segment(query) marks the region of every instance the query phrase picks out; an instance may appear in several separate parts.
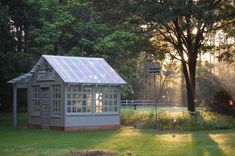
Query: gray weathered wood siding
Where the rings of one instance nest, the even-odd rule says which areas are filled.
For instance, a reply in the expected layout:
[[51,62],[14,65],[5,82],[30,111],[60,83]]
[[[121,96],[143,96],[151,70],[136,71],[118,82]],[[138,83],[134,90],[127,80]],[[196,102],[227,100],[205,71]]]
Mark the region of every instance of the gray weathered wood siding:
[[[50,97],[52,97],[52,86],[57,85],[61,86],[61,112],[62,112],[60,117],[56,117],[52,116],[52,101],[50,98],[50,107],[49,122],[49,126],[64,127],[78,127],[91,126],[120,125],[120,111],[121,95],[120,86],[97,85],[93,85],[89,84],[90,87],[92,88],[92,112],[82,113],[77,112],[76,114],[71,114],[67,113],[67,95],[66,91],[68,86],[69,85],[64,83],[64,82],[56,72],[54,80],[40,80],[40,82],[37,78],[38,74],[37,76],[39,70],[45,70],[46,66],[46,64],[45,66],[46,60],[44,60],[37,70],[37,71],[35,71],[28,84],[28,123],[34,125],[41,125],[42,127],[42,118],[41,114],[37,115],[33,115],[31,111],[32,111],[32,86],[37,86],[41,88],[49,88]],[[105,87],[113,87],[117,89],[117,112],[95,112],[95,94],[99,88],[100,87]],[[84,85],[88,85],[88,84],[82,84]]]
[[[64,109],[63,105],[64,99],[64,83],[57,73],[55,73],[55,79],[53,80],[45,81],[38,81],[37,78],[37,71],[35,71],[28,84],[28,123],[31,124],[37,125],[41,125],[41,118],[40,114],[39,116],[32,115],[32,86],[37,86],[41,88],[49,88],[50,96],[51,98],[52,94],[52,87],[53,85],[57,85],[61,86],[61,96],[62,112],[63,112],[60,117],[53,117],[51,114],[52,101],[50,98],[50,107],[49,122],[50,126],[64,126]],[[40,70],[44,70],[45,68],[45,59],[42,63],[42,65],[37,69]]]

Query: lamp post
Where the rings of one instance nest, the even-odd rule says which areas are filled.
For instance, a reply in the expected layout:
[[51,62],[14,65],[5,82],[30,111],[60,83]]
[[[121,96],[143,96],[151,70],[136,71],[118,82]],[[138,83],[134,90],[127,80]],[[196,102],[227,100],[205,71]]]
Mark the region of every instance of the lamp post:
[[157,112],[157,95],[156,91],[157,93],[156,88],[157,88],[156,83],[156,75],[160,75],[160,73],[161,69],[160,64],[150,64],[147,72],[149,73],[147,74],[150,74],[154,76],[154,94],[155,108],[155,113],[156,123],[155,127],[156,125],[155,129],[159,128],[158,127],[157,118],[158,117]]

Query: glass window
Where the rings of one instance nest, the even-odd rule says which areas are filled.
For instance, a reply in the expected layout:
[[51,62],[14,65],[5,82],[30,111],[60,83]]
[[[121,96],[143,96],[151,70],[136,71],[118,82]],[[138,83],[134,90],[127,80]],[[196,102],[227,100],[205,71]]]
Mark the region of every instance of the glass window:
[[32,89],[32,115],[40,115],[40,87],[33,86]]
[[62,109],[61,94],[61,86],[57,85],[59,86],[52,86],[52,116],[60,116],[62,113]]
[[97,93],[96,94],[95,99],[96,97],[95,102],[95,108],[96,112],[116,112],[118,111],[117,100],[117,90],[116,88],[106,87],[101,87],[103,88],[99,88]]
[[117,101],[118,95],[117,90],[116,88],[108,87],[102,87],[98,88],[96,93],[94,94],[94,98],[96,99],[92,99],[92,88],[90,86],[72,85],[74,86],[69,86],[67,89],[67,96],[66,94],[67,100],[67,113],[83,113],[92,112],[92,100],[94,101],[94,111],[97,112],[117,112],[118,110],[118,99]]
[[[84,112],[82,113],[91,112],[91,91],[92,91],[91,87],[87,86],[82,87],[80,86],[69,86],[67,90],[67,113],[79,113]],[[72,103],[72,107],[71,105]]]

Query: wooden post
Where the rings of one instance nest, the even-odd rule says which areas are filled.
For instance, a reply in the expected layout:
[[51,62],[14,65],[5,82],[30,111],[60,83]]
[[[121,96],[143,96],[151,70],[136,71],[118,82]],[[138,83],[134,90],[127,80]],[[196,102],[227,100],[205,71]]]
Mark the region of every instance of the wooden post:
[[157,93],[156,88],[157,90],[156,81],[156,74],[154,74],[154,95],[155,99],[154,97],[155,105],[155,114],[156,122],[155,129],[158,129],[158,118],[157,105]]
[[17,88],[15,83],[13,86],[13,127],[16,128],[17,128]]
[[91,100],[91,110],[92,114],[95,114],[96,110],[96,97],[97,83],[96,85],[92,87],[92,91]]

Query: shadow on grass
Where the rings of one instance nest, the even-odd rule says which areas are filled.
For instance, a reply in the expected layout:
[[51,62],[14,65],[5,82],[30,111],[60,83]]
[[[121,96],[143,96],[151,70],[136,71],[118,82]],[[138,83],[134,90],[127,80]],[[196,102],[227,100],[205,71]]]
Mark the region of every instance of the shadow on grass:
[[[8,116],[1,116],[0,122],[1,131],[0,136],[2,144],[0,142],[0,149],[3,149],[2,153],[6,155],[14,155],[15,150],[16,151],[23,155],[56,155],[67,154],[70,152],[77,152],[86,150],[113,151],[122,155],[187,155],[198,156],[203,155],[216,156],[225,155],[219,144],[215,142],[208,131],[190,132],[191,131],[185,132],[163,131],[129,128],[123,128],[113,131],[100,131],[66,132],[61,132],[48,130],[24,129],[21,128],[17,129],[10,128],[12,124],[11,120],[4,121],[12,115]],[[22,115],[22,123],[24,120],[24,115],[27,119],[27,114]],[[12,147],[8,149],[4,147]]]
[[15,128],[0,127],[0,136],[1,140],[0,144],[1,154],[4,155],[16,155],[16,150],[18,155],[30,156],[33,155],[44,155],[48,156],[53,155],[67,155],[72,152],[78,152],[90,150],[97,150],[96,145],[104,142],[115,135],[117,131],[90,131],[68,132],[64,132],[48,130],[36,129],[20,128],[14,129]]
[[19,155],[56,155],[67,154],[72,151],[76,151],[91,150],[95,149],[96,145],[102,143],[106,140],[113,137],[120,130],[106,131],[88,131],[68,132],[64,132],[45,129],[34,129],[26,128],[27,122],[27,113],[17,113],[17,122],[18,128],[12,128],[12,112],[0,112],[0,139],[1,137],[0,147],[1,151],[0,154],[7,155],[15,155],[16,150]]
[[[192,155],[196,155],[194,156],[200,155],[217,156],[217,155],[220,156],[225,155],[223,151],[220,147],[218,143],[213,140],[210,136],[210,133],[205,131],[201,131],[199,132],[192,132]],[[203,124],[207,122],[202,116],[199,112],[196,116],[191,116],[194,117],[190,120],[194,121],[194,124],[196,123],[197,124],[202,127],[200,128],[203,129]],[[197,126],[197,125],[193,125],[193,126]]]
[[215,141],[209,136],[208,132],[205,132],[204,135],[201,131],[200,134],[196,133],[192,133],[192,155],[199,156],[199,155],[201,156],[205,155],[210,156],[221,156],[225,155],[223,151]]

